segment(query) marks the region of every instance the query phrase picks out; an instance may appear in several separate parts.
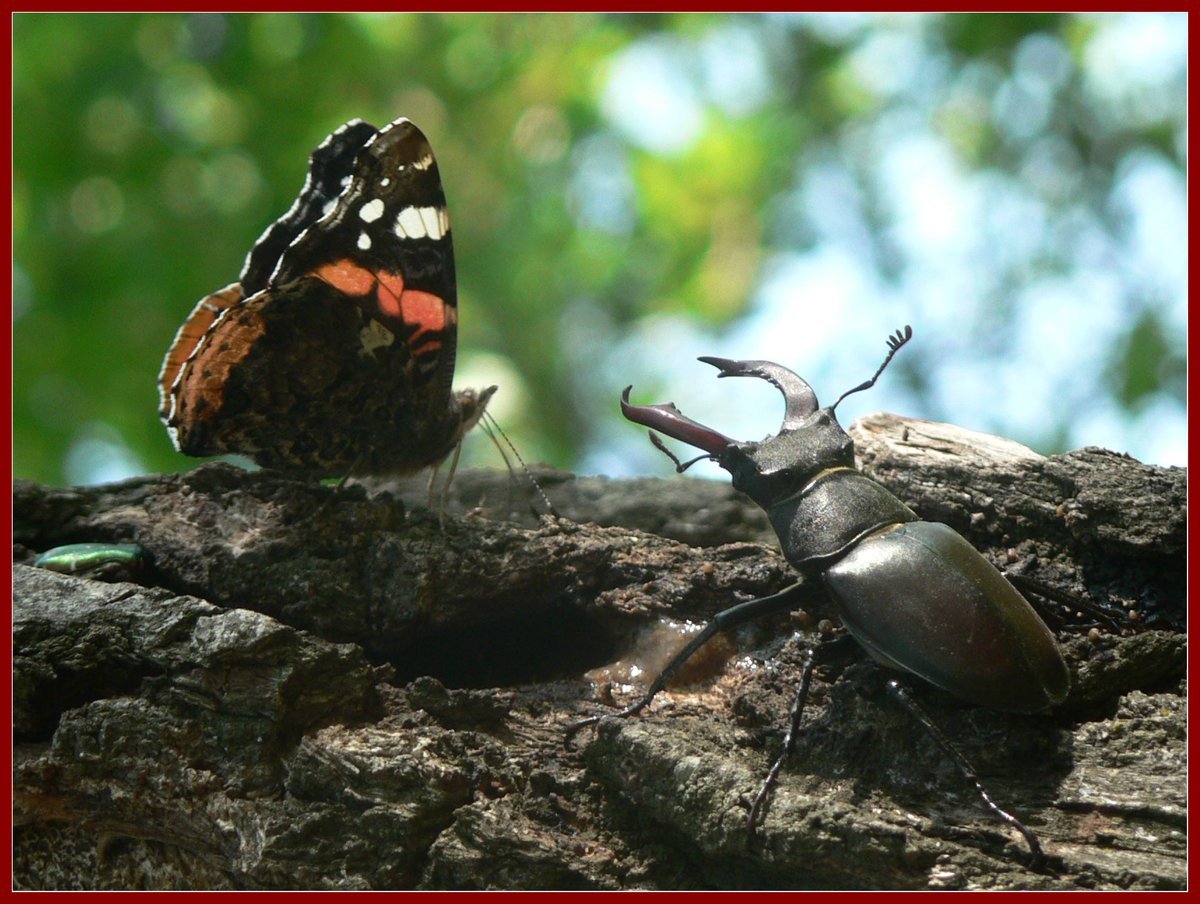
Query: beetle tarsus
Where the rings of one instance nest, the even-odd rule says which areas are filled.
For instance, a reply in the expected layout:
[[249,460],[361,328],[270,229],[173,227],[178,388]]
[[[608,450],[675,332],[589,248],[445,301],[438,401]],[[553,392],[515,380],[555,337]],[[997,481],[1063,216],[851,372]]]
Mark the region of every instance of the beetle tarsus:
[[577,721],[570,725],[567,729],[563,739],[564,746],[569,748],[573,739],[577,733],[587,726],[595,724],[600,720],[601,716],[592,716]]
[[996,804],[965,757],[933,721],[902,684],[897,679],[888,679],[886,686],[888,690],[926,730],[939,746],[954,762],[963,776],[973,785],[985,804],[996,816],[1019,832],[1029,848],[1031,856],[1030,868],[1036,871],[1043,869],[1046,859],[1038,839],[1019,819]]
[[564,736],[564,746],[570,747],[571,742],[577,733],[587,727],[598,723],[605,718],[625,718],[636,714],[644,708],[662,688],[669,676],[664,677],[660,675],[647,693],[635,703],[607,716],[600,715],[590,716],[572,723],[568,728]]
[[790,710],[788,727],[780,752],[768,772],[750,809],[747,819],[748,843],[752,843],[757,828],[765,811],[769,796],[777,781],[780,770],[793,753],[803,711],[808,694],[814,663],[814,649],[810,646],[806,648],[802,664],[802,674],[800,684]]

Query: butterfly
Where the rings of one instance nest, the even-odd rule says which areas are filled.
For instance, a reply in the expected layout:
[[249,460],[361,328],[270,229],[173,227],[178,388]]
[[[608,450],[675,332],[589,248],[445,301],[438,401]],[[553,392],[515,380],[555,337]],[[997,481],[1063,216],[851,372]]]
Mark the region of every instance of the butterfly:
[[179,330],[159,372],[160,415],[178,451],[195,457],[239,452],[262,466],[309,477],[408,474],[442,461],[479,420],[496,388],[452,390],[457,330],[457,294],[450,225],[437,163],[428,140],[410,120],[401,117],[380,129],[356,118],[337,129],[312,152],[305,184],[289,210],[265,230],[248,254],[239,280],[200,300]]

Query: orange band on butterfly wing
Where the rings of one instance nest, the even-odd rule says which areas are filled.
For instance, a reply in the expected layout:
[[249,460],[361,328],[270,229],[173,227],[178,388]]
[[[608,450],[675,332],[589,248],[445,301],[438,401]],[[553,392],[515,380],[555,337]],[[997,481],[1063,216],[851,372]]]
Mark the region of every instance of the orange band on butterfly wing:
[[403,321],[402,303],[401,299],[404,292],[404,280],[402,275],[381,270],[376,276],[379,284],[376,294],[380,310],[389,317]]
[[420,346],[423,351],[432,351],[440,348],[442,331],[454,321],[454,313],[438,295],[418,290],[406,290],[403,275],[387,271],[372,272],[346,259],[322,266],[316,272],[317,276],[346,294],[357,297],[367,294],[374,287],[379,310],[382,314],[417,329],[408,343],[415,348]]
[[355,297],[364,295],[371,291],[376,282],[376,276],[369,270],[356,264],[352,260],[343,259],[322,266],[315,271],[315,275],[340,291]]
[[414,347],[421,346],[423,350],[435,350],[441,346],[441,334],[447,324],[448,309],[443,299],[436,295],[418,290],[404,291],[401,297],[402,316],[406,325],[414,325],[418,329],[409,340],[409,344]]
[[179,450],[189,455],[209,455],[234,450],[224,446],[220,437],[212,435],[207,427],[216,421],[226,401],[225,388],[232,372],[242,364],[267,329],[261,310],[265,293],[260,293],[222,313],[197,348],[195,354],[185,362],[178,374],[175,399],[167,425]]
[[160,416],[166,418],[170,413],[172,405],[172,396],[176,379],[184,365],[197,349],[222,312],[243,299],[243,292],[239,283],[234,283],[202,299],[197,304],[178,331],[166,356],[159,374]]

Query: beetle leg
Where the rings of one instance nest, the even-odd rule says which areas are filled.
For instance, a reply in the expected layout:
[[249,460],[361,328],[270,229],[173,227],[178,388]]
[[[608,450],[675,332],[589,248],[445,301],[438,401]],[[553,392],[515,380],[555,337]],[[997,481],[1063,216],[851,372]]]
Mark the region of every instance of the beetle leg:
[[1045,864],[1045,856],[1035,835],[1017,818],[1000,807],[983,786],[969,762],[912,697],[905,687],[896,679],[888,679],[886,685],[888,690],[928,732],[942,749],[955,763],[965,778],[972,783],[988,808],[1002,820],[1020,832],[1029,847],[1031,855],[1030,868],[1038,872]]
[[[679,669],[701,646],[718,633],[739,626],[757,618],[794,608],[797,604],[797,598],[808,592],[804,581],[800,580],[775,594],[743,602],[721,611],[677,654],[672,658],[655,679],[643,696],[633,704],[613,714],[613,718],[624,718],[640,712],[666,685]],[[567,746],[576,733],[583,728],[598,722],[604,716],[596,715],[577,721],[568,728],[564,741]]]
[[768,772],[750,809],[747,819],[748,842],[752,840],[767,800],[777,781],[779,773],[783,765],[793,752],[805,703],[807,698],[814,664],[814,649],[810,646],[805,651],[802,663],[802,677],[789,714],[789,726],[784,738],[781,750]]
[[[1033,595],[1052,600],[1080,613],[1087,613],[1114,632],[1121,631],[1121,625],[1107,613],[1078,595],[1053,587],[1030,577],[1013,573],[1002,569],[1001,574],[1012,584],[1027,597]],[[1043,615],[1047,614],[1044,610],[1038,607]],[[1059,624],[1063,623],[1060,617]]]

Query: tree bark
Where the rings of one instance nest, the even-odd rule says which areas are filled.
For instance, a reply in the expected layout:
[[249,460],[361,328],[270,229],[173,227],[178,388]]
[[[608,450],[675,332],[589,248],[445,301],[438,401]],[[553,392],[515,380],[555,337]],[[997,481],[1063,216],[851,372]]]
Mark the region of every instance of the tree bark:
[[[910,689],[972,764],[993,797],[1039,835],[1051,866],[1032,872],[1021,837],[994,818],[925,731],[881,691],[886,672],[855,652],[817,668],[796,749],[751,840],[745,815],[782,740],[805,646],[838,633],[835,608],[815,591],[800,611],[708,644],[681,678],[636,718],[604,720],[564,744],[568,725],[633,701],[696,624],[734,603],[775,592],[795,581],[760,510],[725,484],[688,478],[605,480],[540,469],[537,476],[561,518],[532,515],[546,506],[519,475],[472,471],[456,477],[442,522],[425,509],[425,481],[352,483],[341,490],[219,464],[97,487],[52,488],[14,480],[14,885],[23,888],[1186,888],[1186,472],[1091,448],[1045,459],[1011,442],[942,425],[875,414],[852,427],[861,465],[923,516],[949,523],[1001,568],[1085,597],[1088,608],[1049,601],[1045,610],[1073,673],[1071,697],[1052,713],[1023,717],[971,707],[914,679]],[[147,562],[115,583],[30,566],[36,552],[69,542],[140,543]]]

